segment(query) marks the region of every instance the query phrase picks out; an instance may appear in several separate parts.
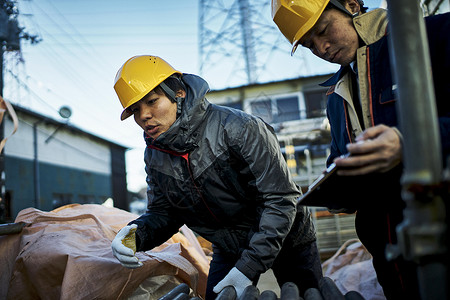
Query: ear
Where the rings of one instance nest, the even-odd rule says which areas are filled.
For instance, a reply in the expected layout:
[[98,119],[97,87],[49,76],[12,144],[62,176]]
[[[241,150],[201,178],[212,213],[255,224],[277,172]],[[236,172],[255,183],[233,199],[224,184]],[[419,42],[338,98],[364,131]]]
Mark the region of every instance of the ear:
[[185,98],[186,94],[186,93],[185,91],[180,89],[180,90],[177,91],[176,96],[177,97]]
[[347,0],[345,6],[345,7],[350,13],[354,15],[355,14],[359,14],[361,10],[361,8],[357,0]]

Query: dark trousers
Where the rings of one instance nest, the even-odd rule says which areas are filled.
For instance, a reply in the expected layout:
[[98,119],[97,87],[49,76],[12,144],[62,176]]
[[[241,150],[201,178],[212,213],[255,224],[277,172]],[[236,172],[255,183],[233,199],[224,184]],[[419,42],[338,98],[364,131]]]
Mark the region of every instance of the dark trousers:
[[362,210],[357,211],[355,226],[359,238],[364,245],[373,257],[373,265],[377,275],[378,280],[383,289],[385,295],[388,300],[396,300],[407,299],[409,300],[420,299],[420,294],[418,284],[416,265],[413,263],[399,258],[393,261],[387,261],[385,253],[386,245],[391,244],[397,244],[396,230],[396,226],[401,223],[403,217],[402,208],[388,211],[389,212],[372,209]]
[[[280,287],[286,282],[294,282],[299,289],[301,296],[309,288],[313,287],[317,288],[319,280],[322,278],[322,271],[321,264],[316,242],[307,245],[292,247],[284,246],[275,260],[272,269]],[[208,277],[206,293],[206,300],[211,300],[215,299],[217,295],[213,291],[214,286],[223,279],[234,266],[238,258],[234,257],[228,257],[215,250],[210,265],[210,269]],[[255,286],[259,279],[258,277],[254,282]]]

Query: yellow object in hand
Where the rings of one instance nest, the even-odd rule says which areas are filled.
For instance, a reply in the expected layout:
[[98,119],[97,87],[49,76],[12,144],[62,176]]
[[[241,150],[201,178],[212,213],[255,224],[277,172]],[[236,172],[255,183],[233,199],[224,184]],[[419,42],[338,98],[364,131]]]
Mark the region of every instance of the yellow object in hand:
[[137,228],[132,228],[128,231],[130,232],[122,239],[122,244],[127,247],[133,250],[134,253],[136,253],[136,242],[135,233]]
[[123,266],[132,269],[137,268],[143,266],[143,263],[139,261],[135,254],[137,250],[136,243],[136,235],[135,233],[137,228],[137,224],[131,224],[124,227],[119,231],[114,239],[111,244],[112,253],[120,262]]

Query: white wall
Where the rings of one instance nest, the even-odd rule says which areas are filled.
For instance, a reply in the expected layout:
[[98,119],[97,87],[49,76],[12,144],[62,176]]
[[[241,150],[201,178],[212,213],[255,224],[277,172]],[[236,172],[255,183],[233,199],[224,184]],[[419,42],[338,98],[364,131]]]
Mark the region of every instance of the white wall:
[[[57,126],[38,122],[37,127],[38,155],[38,160],[41,162],[73,168],[100,173],[111,174],[111,157],[109,145],[90,138],[79,133],[72,132],[63,127],[58,130],[46,143],[46,141],[56,130]],[[37,119],[20,113],[19,118],[19,128],[15,134],[7,140],[4,151],[6,155],[30,160],[34,160],[33,124],[36,124]],[[13,129],[12,121],[6,117],[5,128],[5,136],[9,135]]]

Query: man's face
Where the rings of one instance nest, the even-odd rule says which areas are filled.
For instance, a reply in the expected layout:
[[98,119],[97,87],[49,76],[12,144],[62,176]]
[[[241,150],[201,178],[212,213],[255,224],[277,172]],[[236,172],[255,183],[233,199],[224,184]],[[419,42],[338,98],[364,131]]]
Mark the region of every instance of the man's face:
[[329,62],[339,64],[343,66],[349,65],[355,58],[357,50],[359,46],[359,42],[357,33],[353,25],[351,18],[340,11],[336,9],[327,9],[322,14],[312,29],[305,34],[300,41],[301,45],[308,48],[317,56]]
[[159,94],[154,91],[152,91],[142,99],[128,108],[133,114],[135,121],[145,132],[149,136],[154,139],[169,129],[176,119],[177,108],[177,104],[173,102],[164,94]]

